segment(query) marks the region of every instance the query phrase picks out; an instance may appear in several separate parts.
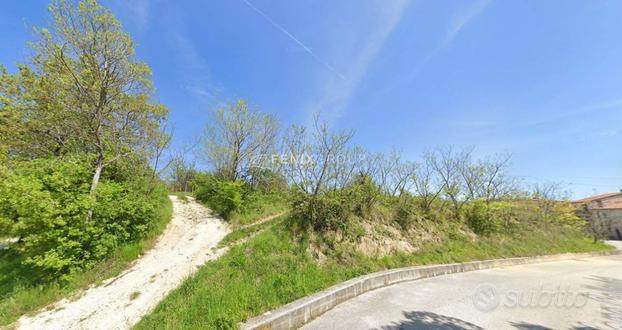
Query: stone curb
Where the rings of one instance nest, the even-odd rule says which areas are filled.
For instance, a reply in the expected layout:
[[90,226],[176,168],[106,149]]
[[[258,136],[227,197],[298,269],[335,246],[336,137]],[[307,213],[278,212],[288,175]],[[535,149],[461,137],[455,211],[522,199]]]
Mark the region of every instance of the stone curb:
[[257,317],[251,319],[244,323],[238,324],[240,329],[255,329],[268,330],[295,329],[314,319],[341,303],[368,291],[399,283],[449,274],[508,266],[566,260],[578,258],[614,255],[622,254],[622,250],[582,253],[571,253],[541,256],[498,259],[439,265],[420,266],[401,268],[373,273],[354,278],[336,285],[312,295],[295,301]]

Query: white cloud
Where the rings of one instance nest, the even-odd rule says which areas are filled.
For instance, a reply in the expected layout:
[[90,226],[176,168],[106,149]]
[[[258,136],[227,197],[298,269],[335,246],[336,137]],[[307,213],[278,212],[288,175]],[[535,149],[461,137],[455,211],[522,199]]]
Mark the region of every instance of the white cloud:
[[[209,64],[193,39],[189,37],[187,32],[189,28],[179,7],[173,4],[167,4],[161,9],[168,14],[161,23],[167,25],[161,37],[163,42],[168,44],[168,48],[175,49],[174,55],[176,63],[176,74],[183,83],[180,87],[186,92],[189,97],[203,105],[207,108],[224,104],[226,100],[224,87],[213,79],[210,70]],[[186,111],[193,111],[200,112],[205,109],[189,109]]]
[[460,12],[452,18],[449,26],[446,31],[445,36],[438,45],[434,48],[422,59],[417,63],[415,63],[410,71],[404,73],[400,78],[393,81],[377,92],[374,97],[374,101],[370,103],[374,105],[377,101],[382,99],[386,94],[399,86],[410,83],[429,62],[452,43],[467,26],[471,22],[478,16],[485,11],[491,1],[489,0],[480,0],[465,10]]
[[[308,109],[308,120],[314,112],[321,112],[326,120],[333,121],[339,118],[355,93],[360,83],[365,76],[370,65],[380,52],[386,40],[391,34],[400,21],[403,13],[409,4],[406,0],[397,1],[382,2],[383,9],[376,12],[379,15],[383,15],[380,23],[372,33],[365,45],[360,52],[357,52],[353,58],[344,59],[343,63],[348,63],[347,67],[343,69],[345,79],[337,79],[333,76],[327,77],[322,83],[324,87],[322,97]],[[354,51],[353,49],[342,49],[341,53],[349,57]]]
[[277,29],[284,34],[291,40],[295,42],[302,50],[310,55],[314,59],[321,64],[330,71],[334,73],[342,79],[346,78],[331,65],[318,55],[309,47],[292,34],[268,15],[257,7],[247,0],[242,1],[250,8],[257,13]]
[[610,111],[614,110],[619,111],[622,107],[622,99],[613,99],[608,101],[596,103],[572,109],[567,109],[562,112],[555,112],[551,115],[546,116],[547,112],[544,112],[545,116],[528,121],[519,123],[515,126],[521,127],[522,126],[533,126],[559,122],[571,118],[596,112],[601,113],[605,111]]
[[453,17],[451,24],[448,30],[447,30],[445,38],[439,48],[443,48],[449,45],[469,23],[486,9],[490,2],[489,0],[480,0],[466,10]]

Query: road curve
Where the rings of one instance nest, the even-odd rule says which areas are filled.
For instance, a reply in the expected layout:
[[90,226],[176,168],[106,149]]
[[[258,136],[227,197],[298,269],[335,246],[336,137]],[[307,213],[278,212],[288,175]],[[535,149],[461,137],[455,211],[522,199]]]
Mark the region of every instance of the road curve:
[[499,268],[447,275],[399,284],[368,292],[341,304],[306,325],[301,329],[527,329],[622,329],[622,255],[615,255]]
[[228,225],[219,218],[213,215],[211,211],[190,198],[185,202],[172,195],[173,205],[173,217],[154,247],[138,260],[127,270],[119,275],[85,291],[80,297],[72,301],[65,299],[49,306],[35,316],[22,316],[15,325],[20,329],[52,329],[56,330],[75,329],[129,329],[148,313],[171,291],[206,262],[219,256],[219,250],[214,249],[229,231]]

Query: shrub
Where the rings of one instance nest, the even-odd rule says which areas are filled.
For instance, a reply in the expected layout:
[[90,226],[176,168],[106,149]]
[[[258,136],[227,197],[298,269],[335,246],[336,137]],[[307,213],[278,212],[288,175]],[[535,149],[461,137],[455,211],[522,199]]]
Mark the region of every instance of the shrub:
[[365,218],[370,216],[375,205],[382,196],[381,188],[376,184],[373,181],[369,176],[359,176],[356,181],[343,192],[348,195],[348,202],[350,203],[354,213],[359,216]]
[[488,202],[481,200],[476,200],[465,205],[464,214],[467,226],[476,234],[487,235],[496,232],[507,231],[511,231],[513,227],[517,224],[517,214],[515,205],[511,203],[502,201]]
[[194,194],[197,200],[202,202],[207,203],[211,195],[213,195],[214,191],[216,188],[215,186],[217,181],[213,175],[206,173],[199,173],[193,183],[192,182]]
[[490,214],[488,205],[483,201],[478,200],[465,205],[464,211],[465,215],[466,224],[474,233],[479,234],[488,234],[493,232],[495,228],[492,218]]
[[393,216],[395,221],[399,224],[401,228],[406,230],[412,227],[417,220],[417,215],[416,217],[417,209],[415,206],[415,201],[412,196],[408,195],[407,193],[403,193],[394,205],[393,210]]
[[311,195],[298,191],[292,195],[292,200],[291,204],[293,217],[298,220],[303,227],[311,227],[317,231],[334,230],[346,230],[351,217],[353,213],[348,195],[342,191],[333,191],[317,195]]
[[220,181],[217,185],[214,194],[210,197],[210,201],[209,205],[217,212],[227,218],[234,212],[240,209],[242,205],[242,197],[244,193],[244,184],[239,181]]
[[208,205],[209,207],[222,216],[227,219],[230,217],[233,212],[240,210],[241,209],[244,197],[248,192],[244,182],[238,181],[229,181],[219,180],[209,174],[202,174],[195,182],[195,195],[198,200]]
[[[156,218],[156,208],[162,200],[153,196],[167,195],[161,189],[150,192],[138,191],[129,183],[117,183],[104,181],[99,184],[94,199],[89,192],[91,176],[89,157],[72,157],[64,159],[42,159],[19,162],[12,168],[0,168],[0,228],[11,237],[18,238],[18,242],[9,246],[22,256],[25,264],[37,269],[50,276],[57,276],[92,267],[95,263],[108,255],[119,243],[137,239],[149,229],[151,222]],[[93,210],[92,218],[87,221],[88,210]]]

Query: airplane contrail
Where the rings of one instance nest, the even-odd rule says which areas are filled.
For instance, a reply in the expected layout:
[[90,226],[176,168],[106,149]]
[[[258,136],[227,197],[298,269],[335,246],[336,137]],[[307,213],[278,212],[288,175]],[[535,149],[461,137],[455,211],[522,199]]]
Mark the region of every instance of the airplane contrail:
[[342,79],[345,80],[345,76],[337,71],[333,66],[328,63],[316,54],[307,46],[303,43],[286,29],[279,24],[261,10],[255,6],[247,0],[242,0],[245,4],[256,12],[265,19],[272,25],[283,33],[287,36],[318,62],[329,70],[337,75]]

